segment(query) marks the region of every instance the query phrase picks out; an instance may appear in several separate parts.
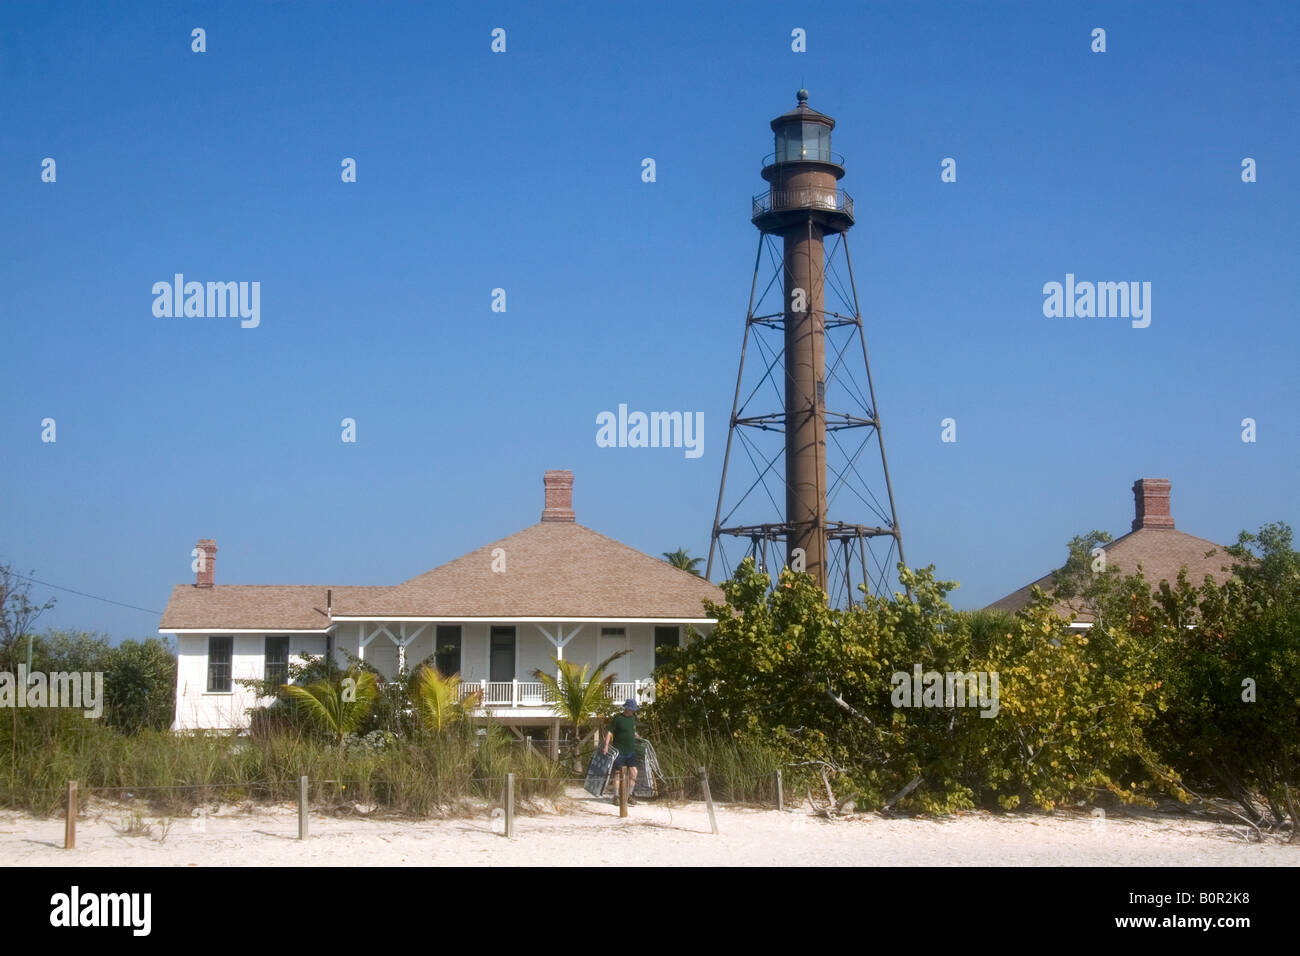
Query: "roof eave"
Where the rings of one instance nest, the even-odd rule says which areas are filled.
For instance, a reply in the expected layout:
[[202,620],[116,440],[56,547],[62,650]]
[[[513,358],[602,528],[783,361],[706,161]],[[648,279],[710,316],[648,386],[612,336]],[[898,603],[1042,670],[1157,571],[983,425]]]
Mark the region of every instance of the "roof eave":
[[427,616],[375,614],[359,616],[334,616],[335,623],[360,622],[441,622],[462,623],[493,622],[540,623],[683,623],[696,624],[716,623],[717,619],[701,617],[647,617],[643,616],[627,617],[604,616],[596,617],[566,616],[511,616],[497,615],[475,616]]

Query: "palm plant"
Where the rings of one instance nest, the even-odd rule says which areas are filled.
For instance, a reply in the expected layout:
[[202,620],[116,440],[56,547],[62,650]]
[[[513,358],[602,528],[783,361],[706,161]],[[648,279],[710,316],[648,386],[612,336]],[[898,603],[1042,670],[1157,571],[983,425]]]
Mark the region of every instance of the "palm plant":
[[675,551],[663,553],[663,557],[670,565],[689,572],[700,577],[700,572],[695,568],[703,559],[699,557],[690,557],[687,549],[680,548]]
[[421,666],[411,681],[411,702],[416,715],[425,729],[435,734],[440,734],[465,717],[467,711],[477,706],[479,690],[469,694],[462,700],[460,694],[461,678],[459,674],[444,676],[437,669],[426,664]]
[[576,762],[583,730],[593,717],[603,717],[610,709],[609,693],[615,678],[614,674],[605,674],[606,668],[614,661],[631,652],[625,649],[614,654],[599,663],[593,671],[589,665],[579,665],[572,661],[553,658],[557,673],[551,674],[538,669],[533,671],[533,677],[543,685],[544,694],[559,716],[574,728],[571,756]]
[[341,747],[347,734],[355,732],[361,725],[380,693],[373,673],[352,668],[335,680],[323,679],[308,685],[286,685],[283,690],[301,717],[335,738]]
[[975,654],[986,654],[991,647],[996,647],[1006,635],[1016,629],[1015,614],[1000,609],[984,608],[967,611],[958,611],[956,616],[960,620],[964,620],[969,629],[971,643]]

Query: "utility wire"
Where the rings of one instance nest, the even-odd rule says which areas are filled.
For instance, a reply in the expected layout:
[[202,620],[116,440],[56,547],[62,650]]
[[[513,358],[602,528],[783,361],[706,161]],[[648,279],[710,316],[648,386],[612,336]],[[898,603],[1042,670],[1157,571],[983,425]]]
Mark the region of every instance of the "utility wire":
[[162,612],[100,597],[83,592],[42,581],[15,573],[13,577],[35,584],[63,591],[102,602],[140,611],[160,616]]

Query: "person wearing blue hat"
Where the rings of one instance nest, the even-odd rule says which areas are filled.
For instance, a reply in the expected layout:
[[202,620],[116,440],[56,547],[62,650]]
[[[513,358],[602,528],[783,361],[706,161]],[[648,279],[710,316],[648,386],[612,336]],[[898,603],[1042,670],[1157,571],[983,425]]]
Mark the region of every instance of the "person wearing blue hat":
[[[631,794],[635,791],[639,753],[638,741],[642,739],[636,733],[636,723],[635,714],[638,708],[636,699],[627,699],[624,704],[622,713],[611,718],[604,746],[601,751],[606,754],[612,742],[619,754],[614,763],[613,768],[616,773],[623,766],[630,766],[630,789],[627,801],[629,805],[636,803]],[[618,803],[620,799],[616,793],[613,802]]]

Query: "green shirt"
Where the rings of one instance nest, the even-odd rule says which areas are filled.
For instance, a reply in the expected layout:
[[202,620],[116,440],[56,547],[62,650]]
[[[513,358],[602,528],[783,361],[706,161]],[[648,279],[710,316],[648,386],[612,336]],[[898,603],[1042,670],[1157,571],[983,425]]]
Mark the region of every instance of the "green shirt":
[[635,739],[636,718],[620,713],[611,719],[608,728],[613,738],[612,743],[621,755],[638,754]]

